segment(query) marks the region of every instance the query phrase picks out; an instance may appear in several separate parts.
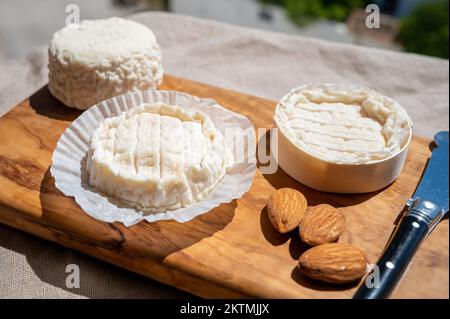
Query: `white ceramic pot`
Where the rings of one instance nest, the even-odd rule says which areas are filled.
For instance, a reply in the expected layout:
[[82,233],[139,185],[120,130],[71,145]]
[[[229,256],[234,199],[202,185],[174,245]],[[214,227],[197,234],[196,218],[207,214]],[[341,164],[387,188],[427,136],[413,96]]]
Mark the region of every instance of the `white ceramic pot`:
[[303,184],[314,189],[326,192],[345,193],[363,193],[376,191],[389,185],[399,176],[403,168],[412,136],[412,126],[409,122],[409,137],[399,152],[381,160],[372,161],[367,163],[338,163],[325,160],[312,155],[301,148],[290,140],[279,126],[276,120],[274,120],[274,127],[278,129],[278,163],[283,170],[292,177]]
[[389,185],[399,176],[403,168],[412,134],[411,134],[407,143],[400,152],[390,157],[375,162],[358,164],[344,164],[328,162],[308,154],[288,140],[281,130],[278,130],[278,163],[283,170],[292,177],[303,184],[314,189],[326,192],[345,193],[363,193],[376,191]]

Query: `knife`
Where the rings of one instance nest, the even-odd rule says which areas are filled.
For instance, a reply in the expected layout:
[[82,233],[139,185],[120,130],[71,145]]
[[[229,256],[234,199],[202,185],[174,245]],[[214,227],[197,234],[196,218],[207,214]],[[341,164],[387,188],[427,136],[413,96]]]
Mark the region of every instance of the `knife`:
[[369,284],[365,280],[354,295],[354,299],[368,299],[387,298],[391,293],[404,273],[423,239],[427,237],[448,211],[449,207],[449,131],[437,133],[434,138],[435,145],[423,176],[413,196],[406,204],[403,215],[377,264],[367,277],[377,275],[378,279]]

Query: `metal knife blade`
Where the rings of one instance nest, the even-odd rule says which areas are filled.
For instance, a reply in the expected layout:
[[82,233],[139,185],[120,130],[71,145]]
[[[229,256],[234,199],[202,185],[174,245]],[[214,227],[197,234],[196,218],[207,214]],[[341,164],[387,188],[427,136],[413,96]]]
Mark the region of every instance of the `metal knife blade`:
[[449,135],[449,131],[445,132],[440,132],[435,135],[434,139],[436,146],[432,153],[432,155],[420,182],[412,198],[422,198],[433,202],[441,207],[445,212],[449,210]]
[[408,202],[402,218],[398,224],[394,233],[384,251],[375,268],[378,274],[378,285],[368,285],[367,281],[361,285],[354,296],[357,299],[366,299],[385,298],[389,296],[408,267],[411,260],[424,238],[431,233],[434,228],[448,211],[449,207],[449,132],[439,132],[434,139],[436,146],[433,151],[425,171],[417,188],[413,196]]

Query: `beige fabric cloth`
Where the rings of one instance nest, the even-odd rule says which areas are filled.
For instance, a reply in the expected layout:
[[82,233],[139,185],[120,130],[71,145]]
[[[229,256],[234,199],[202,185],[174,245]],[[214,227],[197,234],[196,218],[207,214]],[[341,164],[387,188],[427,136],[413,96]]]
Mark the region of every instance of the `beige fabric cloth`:
[[[258,30],[253,30],[182,16],[164,13],[148,12],[135,15],[131,18],[147,25],[155,32],[162,47],[164,65],[166,73],[275,100],[285,94],[293,87],[306,82],[325,82],[354,83],[371,87],[397,100],[407,109],[415,124],[415,134],[431,137],[439,130],[449,130],[449,61],[445,60],[333,43]],[[0,297],[55,298],[102,297],[106,298],[125,297],[179,297],[188,295],[174,289],[136,275],[4,226],[0,224]],[[0,116],[47,82],[47,65],[46,48],[37,49],[25,58],[16,61],[0,62]],[[71,262],[81,266],[81,288],[72,290],[65,288],[65,266]]]

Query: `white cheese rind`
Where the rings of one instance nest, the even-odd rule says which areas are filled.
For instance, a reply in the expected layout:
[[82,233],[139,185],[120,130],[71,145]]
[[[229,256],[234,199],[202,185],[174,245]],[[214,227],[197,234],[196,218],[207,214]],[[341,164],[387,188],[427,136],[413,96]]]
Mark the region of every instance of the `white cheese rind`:
[[158,88],[162,81],[163,71],[161,60],[161,52],[155,36],[151,30],[145,26],[132,21],[114,17],[102,20],[86,20],[78,24],[71,24],[54,34],[48,50],[49,62],[49,89],[55,97],[68,106],[83,110],[101,101],[126,92],[130,90],[143,90],[151,88]]
[[412,124],[405,110],[397,103],[389,98],[369,89],[329,84],[317,84],[313,85],[307,85],[294,89],[280,101],[276,108],[274,118],[277,126],[292,144],[311,155],[326,161],[336,163],[369,163],[387,158],[400,152],[407,143],[410,137]]
[[160,103],[143,104],[117,116],[105,120],[92,134],[87,160],[87,169],[89,173],[89,184],[97,190],[111,196],[128,205],[149,212],[162,212],[189,206],[204,199],[224,176],[227,168],[231,164],[228,150],[222,133],[215,128],[209,117],[200,112],[190,113],[178,107]]

